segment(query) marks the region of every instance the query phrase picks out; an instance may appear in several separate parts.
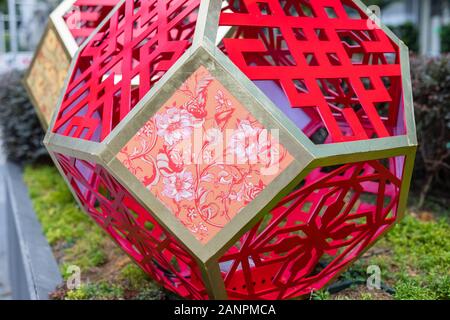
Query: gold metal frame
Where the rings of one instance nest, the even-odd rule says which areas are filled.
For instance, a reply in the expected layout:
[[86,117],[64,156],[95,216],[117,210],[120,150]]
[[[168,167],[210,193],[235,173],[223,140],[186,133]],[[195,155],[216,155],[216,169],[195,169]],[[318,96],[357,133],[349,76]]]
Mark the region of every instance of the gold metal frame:
[[[96,163],[106,168],[121,184],[125,185],[133,196],[146,208],[151,211],[156,219],[183,244],[198,261],[209,296],[214,299],[223,299],[227,297],[218,262],[219,257],[276,205],[280,199],[292,191],[312,169],[322,166],[330,166],[362,161],[383,159],[398,156],[405,156],[405,162],[398,211],[401,220],[405,210],[415,157],[417,142],[412,95],[408,47],[384,26],[380,26],[399,47],[402,71],[403,98],[406,128],[405,135],[367,141],[348,142],[325,145],[315,145],[309,139],[295,124],[283,114],[265,94],[252,82],[215,46],[222,0],[202,0],[194,38],[193,45],[158,82],[103,142],[97,143],[55,134],[48,130],[44,142],[50,153],[60,153]],[[169,210],[146,189],[115,157],[121,149],[174,92],[198,67],[202,65],[240,101],[245,101],[245,105],[255,118],[268,128],[280,128],[280,141],[288,150],[294,158],[292,164],[282,173],[252,202],[243,210],[211,240],[204,246],[173,216]],[[126,0],[121,0],[97,29],[98,31]],[[75,62],[80,51],[92,37],[91,35],[73,59],[69,74],[73,72]],[[357,0],[353,2],[367,13],[367,7]],[[49,127],[53,128],[56,116],[56,112]],[[62,94],[57,105],[60,109]],[[59,164],[55,161],[58,168],[64,176]]]

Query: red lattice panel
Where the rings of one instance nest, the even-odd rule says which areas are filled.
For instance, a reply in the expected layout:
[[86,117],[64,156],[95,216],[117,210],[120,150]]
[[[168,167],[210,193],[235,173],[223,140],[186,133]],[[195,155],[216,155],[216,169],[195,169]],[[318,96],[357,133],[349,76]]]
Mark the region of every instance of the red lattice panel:
[[88,162],[56,154],[57,161],[61,166],[68,181],[75,191],[85,210],[115,241],[133,260],[155,280],[164,287],[179,295],[188,299],[207,299],[206,291],[195,259],[165,230],[157,222],[128,192],[124,187],[120,184],[102,167]]
[[200,0],[150,0],[146,1],[125,1],[108,21],[93,37],[80,53],[63,98],[53,131],[63,135],[93,141],[102,141],[180,57],[190,46],[192,42]]
[[[378,27],[350,0],[260,0],[231,0],[220,16],[220,25],[233,27],[220,46],[232,61],[254,82],[272,82],[282,90],[290,107],[296,109],[293,121],[297,123],[306,118],[308,123],[300,128],[312,139],[319,129],[326,130],[326,138],[316,143],[327,143],[387,137],[404,133],[402,108],[403,100],[401,88],[401,70],[398,46]],[[270,96],[275,90],[269,88],[265,93],[281,108],[282,100]]]
[[354,259],[384,231],[395,222],[403,169],[404,156],[383,161],[372,161],[343,165],[336,168],[319,168],[310,173],[303,184],[278,204],[276,208],[247,233],[220,259],[222,272],[229,297],[235,299],[288,299],[301,296],[322,288]]
[[71,33],[78,45],[82,44],[98,26],[109,13],[112,9],[120,0],[76,0],[70,9],[63,17],[63,18]]

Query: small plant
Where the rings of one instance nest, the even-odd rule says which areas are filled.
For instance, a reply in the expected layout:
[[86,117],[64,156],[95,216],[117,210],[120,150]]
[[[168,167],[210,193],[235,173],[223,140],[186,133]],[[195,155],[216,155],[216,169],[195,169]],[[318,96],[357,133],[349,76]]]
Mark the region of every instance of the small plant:
[[311,293],[310,299],[313,300],[329,300],[331,296],[329,292],[328,291],[324,289],[325,290],[321,290],[312,292]]
[[436,221],[422,221],[408,214],[403,221],[387,234],[381,245],[389,247],[392,251],[392,257],[391,266],[388,267],[389,273],[388,277],[395,282],[394,286],[396,299],[450,299],[450,275],[448,267],[450,264],[450,253],[448,249],[450,246],[450,227],[447,221],[443,218]]
[[44,159],[48,160],[48,154],[42,142],[44,137],[44,132],[32,105],[21,82],[23,76],[21,72],[15,71],[2,76],[0,80],[0,127],[3,143],[3,148],[9,160],[20,165],[37,162]]
[[114,285],[104,282],[95,283],[83,285],[78,289],[68,291],[66,298],[68,300],[93,300],[91,299],[100,300],[123,300],[123,290],[120,286]]
[[131,263],[131,264],[126,265],[121,271],[121,275],[120,276],[121,280],[128,282],[130,288],[134,290],[137,290],[145,284],[149,282],[150,280],[149,276],[141,269],[137,266],[136,265]]

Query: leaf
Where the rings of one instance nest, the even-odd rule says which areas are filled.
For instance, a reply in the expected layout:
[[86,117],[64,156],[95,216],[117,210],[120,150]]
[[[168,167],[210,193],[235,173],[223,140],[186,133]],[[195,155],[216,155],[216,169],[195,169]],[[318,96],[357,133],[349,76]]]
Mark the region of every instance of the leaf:
[[202,182],[212,182],[214,179],[214,175],[210,173],[207,174],[202,176],[201,179]]
[[207,75],[203,77],[198,82],[196,88],[196,92],[195,92],[197,96],[201,95],[207,88],[209,85],[213,80],[213,79],[211,76]]
[[235,110],[234,108],[230,108],[230,109],[219,112],[215,114],[215,118],[216,122],[219,127],[223,128],[232,116]]

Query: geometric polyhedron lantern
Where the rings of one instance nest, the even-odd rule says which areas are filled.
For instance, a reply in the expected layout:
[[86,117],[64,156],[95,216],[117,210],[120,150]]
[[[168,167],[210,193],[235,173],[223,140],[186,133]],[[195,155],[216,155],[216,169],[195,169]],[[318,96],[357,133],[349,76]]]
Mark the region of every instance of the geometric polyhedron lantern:
[[41,39],[31,64],[24,78],[24,85],[35,108],[37,114],[44,128],[47,129],[61,93],[71,60],[82,43],[99,24],[110,11],[119,1],[117,0],[65,0],[51,13],[46,29]]
[[376,24],[359,1],[343,0],[241,1],[199,0],[169,1],[139,1],[123,0],[81,47],[72,64],[68,81],[45,140],[52,157],[83,208],[145,271],[163,286],[185,298],[284,299],[299,297],[320,289],[337,276],[398,221],[404,213],[417,144],[413,112],[407,47],[387,29]]

